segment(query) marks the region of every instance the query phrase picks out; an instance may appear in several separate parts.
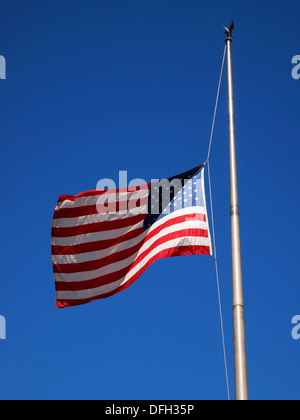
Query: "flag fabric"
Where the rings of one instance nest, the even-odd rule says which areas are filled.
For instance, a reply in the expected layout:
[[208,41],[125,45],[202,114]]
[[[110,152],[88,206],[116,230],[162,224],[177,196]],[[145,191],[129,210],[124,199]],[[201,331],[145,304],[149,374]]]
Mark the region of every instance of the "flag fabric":
[[98,190],[86,192],[75,196],[60,196],[53,217],[51,236],[53,270],[55,279],[56,297],[57,307],[61,308],[83,304],[113,295],[129,287],[156,260],[169,257],[195,254],[212,255],[212,247],[207,214],[204,181],[204,164],[181,175],[139,186],[116,190]]

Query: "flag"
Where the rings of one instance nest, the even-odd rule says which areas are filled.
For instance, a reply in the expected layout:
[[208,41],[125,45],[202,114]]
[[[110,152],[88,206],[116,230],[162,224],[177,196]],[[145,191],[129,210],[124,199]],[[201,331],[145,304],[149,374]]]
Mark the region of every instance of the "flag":
[[167,179],[154,181],[148,184],[116,190],[98,190],[85,192],[75,196],[60,196],[55,209],[52,225],[51,237],[53,269],[55,281],[57,307],[75,306],[113,295],[129,287],[156,260],[169,257],[195,254],[212,255],[212,247],[206,208],[204,180],[204,164],[187,172]]

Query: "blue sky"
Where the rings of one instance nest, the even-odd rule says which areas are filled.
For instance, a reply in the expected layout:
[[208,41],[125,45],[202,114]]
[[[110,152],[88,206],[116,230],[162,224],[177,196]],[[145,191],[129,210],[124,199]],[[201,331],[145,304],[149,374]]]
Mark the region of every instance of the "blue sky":
[[[159,261],[152,265],[133,286],[116,296],[80,307],[56,310],[50,250],[51,219],[57,198],[62,194],[75,194],[95,188],[99,179],[112,177],[117,183],[119,170],[127,170],[129,179],[140,178],[147,180],[172,176],[205,162],[225,37],[221,25],[236,21],[233,58],[246,326],[250,399],[299,399],[300,341],[292,340],[292,317],[300,314],[298,257],[299,253],[299,105],[300,81],[291,77],[293,56],[300,54],[299,3],[288,0],[265,5],[260,2],[175,0],[51,1],[7,1],[1,8],[0,53],[7,61],[7,80],[0,80],[1,161],[0,170],[2,191],[0,313],[7,321],[7,339],[0,341],[0,399],[227,399],[214,263],[211,258],[203,256],[182,257]],[[231,397],[234,393],[232,330],[227,108],[226,77],[223,78],[211,160],[216,232]]]

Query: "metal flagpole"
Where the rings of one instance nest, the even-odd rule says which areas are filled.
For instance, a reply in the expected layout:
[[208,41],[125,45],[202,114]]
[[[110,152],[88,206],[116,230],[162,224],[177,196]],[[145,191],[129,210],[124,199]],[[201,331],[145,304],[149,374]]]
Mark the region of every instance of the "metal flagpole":
[[225,28],[227,37],[226,42],[227,50],[228,86],[228,108],[229,130],[229,144],[230,166],[230,194],[231,216],[231,236],[232,258],[232,273],[233,295],[233,316],[234,338],[234,355],[235,377],[235,388],[236,400],[248,400],[248,387],[247,370],[246,347],[244,312],[243,287],[242,272],[240,234],[239,209],[237,172],[234,109],[233,84],[231,45],[233,36],[232,33],[234,26],[233,21],[229,29]]

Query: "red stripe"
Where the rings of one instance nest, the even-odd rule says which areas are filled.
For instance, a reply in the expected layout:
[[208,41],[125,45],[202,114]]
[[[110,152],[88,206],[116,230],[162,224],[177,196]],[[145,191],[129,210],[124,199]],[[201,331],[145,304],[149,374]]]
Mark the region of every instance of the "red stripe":
[[116,294],[126,289],[135,282],[152,263],[159,259],[177,256],[192,255],[210,255],[210,248],[205,246],[190,246],[186,247],[178,247],[162,251],[154,256],[146,265],[127,282],[121,286],[117,288],[111,292],[94,297],[86,299],[74,300],[56,300],[57,308],[63,308],[71,306],[75,306],[91,302],[100,299],[107,298]]
[[60,246],[52,245],[52,255],[73,255],[98,251],[117,245],[128,240],[136,238],[144,232],[144,228],[139,228],[131,231],[125,234],[118,238],[111,239],[94,242],[86,243],[70,246]]
[[53,219],[77,217],[87,215],[97,214],[97,211],[96,204],[92,205],[79,207],[61,208],[55,211],[54,214]]
[[151,187],[151,183],[143,185],[134,187],[120,189],[112,190],[93,190],[84,192],[74,196],[68,195],[63,195],[59,197],[57,204],[60,205],[66,200],[73,201],[77,198],[95,196],[100,196],[104,194],[113,194],[131,192],[135,192],[141,190],[146,190],[150,188]]
[[[55,211],[53,217],[54,219],[67,218],[72,218],[100,214],[97,208],[97,204],[92,205],[76,207],[65,208],[61,208]],[[124,210],[128,210],[129,204],[132,209],[133,201],[134,196],[131,200],[119,201],[109,203],[107,207],[108,211],[112,212],[113,211],[118,212]],[[136,200],[136,204],[135,208],[140,208],[141,206],[145,206],[148,202],[148,196],[140,199]]]
[[75,197],[70,195],[61,195],[58,200],[57,203],[57,205],[59,205],[65,201],[68,200],[68,201],[72,201],[74,202]]

